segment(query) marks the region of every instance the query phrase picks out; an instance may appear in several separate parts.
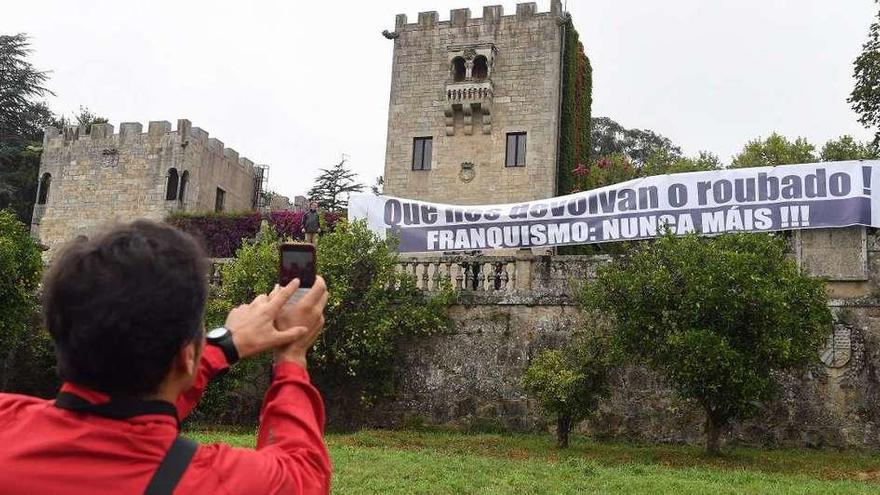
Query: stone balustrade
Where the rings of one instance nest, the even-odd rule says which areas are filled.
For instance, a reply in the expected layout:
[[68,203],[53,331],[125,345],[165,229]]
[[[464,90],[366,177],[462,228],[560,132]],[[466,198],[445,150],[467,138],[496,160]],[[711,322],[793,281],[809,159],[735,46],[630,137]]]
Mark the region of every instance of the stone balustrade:
[[447,83],[446,88],[447,104],[489,103],[492,101],[494,94],[493,89],[493,85],[491,81],[486,81],[482,82],[461,82]]
[[432,291],[447,286],[464,291],[489,292],[514,292],[517,287],[517,261],[516,257],[490,256],[469,257],[459,256],[446,256],[429,258],[402,258],[398,265],[399,271],[412,275],[420,289]]

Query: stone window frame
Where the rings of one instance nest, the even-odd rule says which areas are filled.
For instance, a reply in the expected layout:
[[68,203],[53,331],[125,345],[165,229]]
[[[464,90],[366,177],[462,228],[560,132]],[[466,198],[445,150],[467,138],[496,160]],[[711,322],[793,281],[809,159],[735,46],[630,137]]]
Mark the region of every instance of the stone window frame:
[[180,177],[176,168],[174,167],[170,167],[166,175],[166,190],[165,201],[172,201],[177,200],[179,189]]
[[464,57],[460,56],[454,56],[450,62],[451,80],[454,82],[461,82],[465,81],[467,72],[466,67],[466,63]]
[[215,193],[215,213],[222,213],[225,209],[225,200],[226,190],[218,186]]
[[[488,79],[489,71],[489,63],[488,59],[485,55],[481,54],[477,54],[474,58],[473,62],[472,73],[472,79],[475,81],[483,81]],[[478,72],[478,71],[482,70],[482,73]]]
[[47,204],[48,200],[48,196],[50,191],[51,185],[51,173],[45,172],[40,178],[38,185],[37,202],[38,205],[43,205]]
[[411,167],[413,171],[430,171],[432,163],[433,140],[433,136],[417,136],[413,138],[413,147]]
[[[494,43],[476,43],[454,44],[447,46],[447,58],[449,65],[449,82],[455,83],[491,81],[498,50]],[[472,73],[476,57],[485,57],[486,63],[486,76],[478,80],[474,79]],[[462,59],[465,67],[465,73],[464,78],[460,80],[456,80],[455,76],[454,61],[459,58]]]
[[[526,160],[527,156],[527,138],[528,132],[524,130],[518,131],[510,131],[505,134],[505,168],[524,168],[527,164]],[[511,160],[511,150],[510,143],[512,136],[515,140],[515,143],[513,160]]]

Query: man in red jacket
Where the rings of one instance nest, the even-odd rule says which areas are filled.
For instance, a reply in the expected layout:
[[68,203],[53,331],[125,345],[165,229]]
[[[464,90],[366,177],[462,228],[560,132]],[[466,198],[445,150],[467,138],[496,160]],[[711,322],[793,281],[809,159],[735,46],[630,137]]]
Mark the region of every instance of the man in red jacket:
[[[44,320],[54,342],[63,386],[55,401],[0,393],[0,494],[147,494],[329,493],[331,466],[323,439],[324,410],[320,393],[311,385],[306,370],[306,354],[323,326],[327,291],[321,278],[297,304],[285,304],[298,287],[296,280],[231,311],[223,327],[205,332],[201,321],[207,294],[207,261],[192,237],[166,225],[143,220],[114,228],[91,240],[74,240],[54,260],[43,281]],[[209,381],[240,359],[271,350],[275,358],[272,380],[262,406],[256,450],[235,448],[222,444],[199,445],[178,436],[179,423],[195,406]]]

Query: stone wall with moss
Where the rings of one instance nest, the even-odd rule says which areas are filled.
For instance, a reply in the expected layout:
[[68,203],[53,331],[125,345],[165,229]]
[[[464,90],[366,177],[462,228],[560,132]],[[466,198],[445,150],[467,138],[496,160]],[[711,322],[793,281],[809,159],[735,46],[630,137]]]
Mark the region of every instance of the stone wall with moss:
[[[454,333],[408,343],[408,351],[399,357],[397,396],[377,408],[373,423],[385,426],[426,423],[481,430],[537,430],[553,428],[520,386],[522,375],[534,355],[544,348],[561,346],[573,330],[581,326],[602,324],[582,314],[573,297],[572,283],[591,277],[597,265],[608,260],[608,256],[539,256],[517,260],[515,291],[463,291],[460,303],[450,309],[456,323]],[[809,273],[829,279],[830,305],[837,319],[827,346],[817,351],[817,362],[804,374],[780,374],[778,399],[766,404],[757,418],[731,426],[724,434],[727,441],[763,447],[812,447],[859,448],[880,451],[880,246],[880,235],[861,228],[823,229],[796,232],[792,238],[793,255]],[[580,430],[596,436],[650,442],[701,443],[704,418],[700,405],[679,398],[658,374],[635,364],[617,368],[612,377],[612,395],[601,403],[596,416],[580,425]]]

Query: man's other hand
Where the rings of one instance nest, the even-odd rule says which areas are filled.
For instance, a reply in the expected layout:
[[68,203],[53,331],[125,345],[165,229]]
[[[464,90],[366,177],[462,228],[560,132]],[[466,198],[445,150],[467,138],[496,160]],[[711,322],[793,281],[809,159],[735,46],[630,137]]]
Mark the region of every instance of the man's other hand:
[[299,287],[300,281],[296,279],[284,287],[276,287],[271,296],[264,294],[259,295],[250,303],[236,307],[228,315],[225,325],[232,333],[233,342],[241,359],[290,343],[300,335],[303,331],[292,326],[277,329],[274,321],[281,311],[285,301],[293,295]]
[[[274,352],[275,362],[294,362],[304,367],[307,366],[306,355],[320,333],[324,325],[324,310],[329,296],[324,279],[319,276],[310,290],[300,300],[293,304],[284,306],[276,318],[275,325],[280,332],[289,333],[293,332],[296,336],[285,345],[277,347]],[[283,296],[282,289],[276,288],[270,296],[273,302],[279,298],[283,298],[282,305],[288,298]]]

